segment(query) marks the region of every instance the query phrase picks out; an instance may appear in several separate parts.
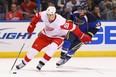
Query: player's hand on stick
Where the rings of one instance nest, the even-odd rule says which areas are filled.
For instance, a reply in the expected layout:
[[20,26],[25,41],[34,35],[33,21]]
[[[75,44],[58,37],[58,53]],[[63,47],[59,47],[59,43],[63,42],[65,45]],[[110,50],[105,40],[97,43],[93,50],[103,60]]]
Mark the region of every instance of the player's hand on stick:
[[32,33],[34,30],[36,26],[34,25],[32,25],[30,24],[27,29],[27,31],[29,35],[32,34]]

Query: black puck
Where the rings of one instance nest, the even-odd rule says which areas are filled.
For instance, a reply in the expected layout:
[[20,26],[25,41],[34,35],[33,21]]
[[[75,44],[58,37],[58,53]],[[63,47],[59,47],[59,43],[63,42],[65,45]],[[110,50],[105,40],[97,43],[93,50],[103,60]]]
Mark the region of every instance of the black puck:
[[17,72],[13,72],[13,74],[17,74]]

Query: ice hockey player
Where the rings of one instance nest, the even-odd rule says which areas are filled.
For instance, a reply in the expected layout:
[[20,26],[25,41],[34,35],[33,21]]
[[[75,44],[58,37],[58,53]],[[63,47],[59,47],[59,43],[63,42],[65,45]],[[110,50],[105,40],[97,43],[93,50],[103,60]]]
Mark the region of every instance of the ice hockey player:
[[[99,20],[93,15],[88,11],[86,10],[86,6],[82,5],[83,6],[78,6],[77,9],[76,13],[75,11],[73,15],[73,20],[74,24],[78,25],[78,26],[82,32],[88,35],[92,38],[98,31],[100,28],[101,24]],[[64,40],[64,42],[62,46],[62,52],[61,50],[60,60],[55,64],[58,66],[60,66],[64,64],[71,59],[71,58],[74,54],[83,44],[83,43],[73,32],[69,32],[67,35],[67,36]]]
[[16,65],[16,68],[19,69],[23,68],[23,67],[33,59],[35,55],[39,53],[44,47],[48,46],[49,48],[47,49],[50,49],[46,51],[42,59],[43,60],[40,60],[36,68],[39,70],[41,70],[41,69],[52,57],[58,48],[62,43],[64,38],[69,30],[73,32],[78,36],[81,41],[85,43],[86,42],[91,42],[91,40],[90,36],[87,35],[80,31],[80,30],[77,26],[70,22],[67,22],[66,19],[61,16],[57,14],[56,13],[56,8],[53,6],[49,6],[46,11],[40,12],[36,14],[30,23],[29,27],[27,28],[28,34],[32,34],[32,33],[36,27],[36,25],[39,20],[43,20],[44,24],[45,22],[45,27],[38,36],[34,42],[32,46],[28,51],[28,52],[20,64]]

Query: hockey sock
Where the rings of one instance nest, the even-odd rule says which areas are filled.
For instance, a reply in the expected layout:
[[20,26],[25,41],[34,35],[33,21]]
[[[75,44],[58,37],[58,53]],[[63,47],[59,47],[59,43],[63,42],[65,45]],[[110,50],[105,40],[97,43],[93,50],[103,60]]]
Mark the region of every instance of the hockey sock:
[[32,48],[31,47],[28,51],[26,56],[24,57],[24,61],[26,64],[31,61],[31,59],[35,58],[34,57],[38,52],[36,49]]
[[66,52],[61,52],[60,58],[63,59],[66,57]]
[[51,43],[48,47],[49,50],[47,51],[43,57],[43,59],[41,61],[45,63],[47,63],[52,57],[58,48],[58,45],[55,43]]
[[45,55],[44,55],[42,60],[40,60],[44,63],[46,63],[52,58],[45,53]]
[[76,51],[77,50],[68,50],[70,51],[66,54],[69,56],[73,56]]
[[71,44],[70,41],[66,40],[65,39],[62,47],[62,52],[67,53],[69,49]]
[[70,58],[71,60],[72,55],[69,55],[67,54],[65,59],[69,60]]

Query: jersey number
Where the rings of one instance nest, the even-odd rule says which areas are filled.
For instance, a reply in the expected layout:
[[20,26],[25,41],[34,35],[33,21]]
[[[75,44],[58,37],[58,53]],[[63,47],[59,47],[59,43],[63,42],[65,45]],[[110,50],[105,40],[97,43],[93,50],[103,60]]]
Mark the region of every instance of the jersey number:
[[64,26],[64,28],[68,29],[69,27],[69,23],[65,23]]

